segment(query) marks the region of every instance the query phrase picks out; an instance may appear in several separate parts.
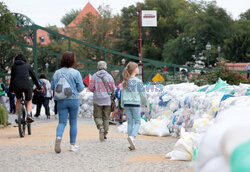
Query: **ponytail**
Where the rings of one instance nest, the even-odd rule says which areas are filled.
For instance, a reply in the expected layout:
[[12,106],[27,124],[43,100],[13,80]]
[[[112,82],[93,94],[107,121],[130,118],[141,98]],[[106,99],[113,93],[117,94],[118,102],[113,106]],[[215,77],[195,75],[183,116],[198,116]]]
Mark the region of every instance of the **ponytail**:
[[123,87],[126,88],[127,88],[128,82],[128,80],[130,77],[131,76],[127,69],[127,67],[126,67],[123,74],[123,81],[124,79],[123,83]]
[[129,62],[126,67],[123,73],[123,87],[126,88],[127,88],[128,82],[129,78],[130,80],[131,75],[138,66],[138,64],[134,62]]

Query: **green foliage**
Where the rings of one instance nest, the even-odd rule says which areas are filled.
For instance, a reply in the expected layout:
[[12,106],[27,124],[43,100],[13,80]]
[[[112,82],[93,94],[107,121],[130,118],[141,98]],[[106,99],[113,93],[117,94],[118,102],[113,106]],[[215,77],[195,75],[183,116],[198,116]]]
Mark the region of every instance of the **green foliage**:
[[[49,33],[49,39],[52,41],[57,42],[62,41],[62,38],[54,34]],[[59,31],[56,25],[52,26],[48,26],[47,28],[53,31],[58,32],[59,32]]]
[[80,9],[75,9],[77,10],[72,9],[71,11],[67,13],[62,17],[61,22],[62,23],[66,26],[65,27],[71,23],[77,16],[81,11]]
[[14,60],[15,57],[20,53],[24,54],[26,57],[28,63],[31,64],[33,63],[33,54],[31,49],[23,47],[23,48],[19,46],[15,45],[14,45],[10,42],[4,40],[0,40],[0,58],[1,56],[0,63],[1,67],[0,69],[0,73],[5,73],[5,67],[7,67],[7,66],[11,68],[13,64]]
[[[46,71],[46,69],[45,64],[48,63],[49,65],[48,72],[54,72],[56,69],[57,64],[56,63],[56,56],[54,55],[48,54],[50,53],[42,52],[38,51],[38,59],[37,57],[38,65],[38,72],[41,73],[45,73]],[[46,45],[40,45],[40,48],[53,52],[63,54],[64,51],[66,51],[66,45],[53,41],[52,42]]]
[[[74,35],[72,30],[70,30],[71,34],[78,39],[82,41],[90,43],[107,49],[111,49],[113,44],[113,37],[116,33],[117,28],[116,26],[118,22],[118,18],[116,16],[112,19],[111,13],[111,9],[107,6],[103,5],[98,8],[98,11],[100,15],[95,16],[90,13],[85,17],[82,20],[78,28],[80,29],[76,30]],[[99,60],[104,58],[104,53],[101,51],[95,49],[80,45],[73,45],[73,48],[77,55],[82,58],[88,59],[92,58],[94,60]]]
[[241,19],[250,20],[250,8],[244,13],[243,13],[240,15]]
[[7,6],[2,2],[0,2],[0,35],[4,35],[11,34],[14,30],[16,25],[16,21],[15,18],[10,12],[7,8]]
[[[184,31],[178,37],[168,41],[164,46],[163,55],[165,62],[174,62],[178,64],[185,64],[186,61],[192,61],[191,57],[200,53],[204,53],[207,42],[209,42],[212,44],[212,48],[209,54],[211,63],[215,62],[218,56],[217,47],[222,44],[224,39],[229,37],[231,32],[232,24],[232,20],[229,16],[224,9],[217,7],[214,2],[207,2],[203,2],[198,3],[191,2],[187,5],[185,10],[180,10],[176,17],[176,21],[178,25]],[[208,52],[206,52],[205,56],[208,56]]]
[[231,71],[222,66],[216,69],[210,70],[204,75],[199,75],[198,78],[194,78],[189,81],[196,83],[195,84],[199,86],[200,86],[208,84],[215,84],[218,80],[220,78],[228,83],[228,84],[233,85],[238,85],[241,83],[247,82],[246,78],[242,75],[242,74]]
[[0,125],[8,125],[8,112],[1,104],[0,107]]
[[115,37],[116,38],[114,42],[114,49],[118,51],[133,55],[138,56],[138,16],[137,14],[138,10],[138,6],[142,6],[139,2],[136,6],[132,5],[126,8],[126,7],[121,10],[121,15],[119,18],[119,22],[117,27],[119,28],[118,33]]
[[235,22],[233,28],[233,33],[230,38],[224,40],[224,45],[222,50],[224,57],[233,62],[249,62],[250,60],[250,20],[245,20],[241,19],[241,20]]

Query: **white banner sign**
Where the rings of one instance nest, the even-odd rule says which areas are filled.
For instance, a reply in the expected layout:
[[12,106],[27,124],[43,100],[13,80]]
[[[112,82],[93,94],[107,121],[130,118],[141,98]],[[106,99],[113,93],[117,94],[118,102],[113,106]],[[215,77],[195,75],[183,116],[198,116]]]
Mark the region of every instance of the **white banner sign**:
[[153,10],[142,10],[142,27],[157,27],[157,11]]

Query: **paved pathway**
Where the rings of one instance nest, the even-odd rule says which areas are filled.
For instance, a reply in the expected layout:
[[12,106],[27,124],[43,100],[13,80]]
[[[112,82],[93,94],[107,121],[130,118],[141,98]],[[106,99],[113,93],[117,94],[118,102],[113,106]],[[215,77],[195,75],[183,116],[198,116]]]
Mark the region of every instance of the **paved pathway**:
[[145,136],[138,136],[136,143],[137,147],[137,150],[132,152],[127,149],[128,145],[125,134],[117,133],[117,126],[111,126],[111,131],[106,142],[100,143],[98,139],[98,133],[92,120],[86,119],[79,119],[78,124],[78,132],[77,143],[80,147],[80,150],[76,152],[69,152],[69,131],[68,126],[65,130],[62,146],[62,153],[58,154],[54,153],[54,142],[57,123],[56,119],[47,120],[39,119],[32,126],[32,135],[24,138],[19,138],[18,133],[18,129],[11,126],[4,129],[0,128],[0,171],[75,171],[102,171],[106,172],[110,171],[114,172],[118,171],[122,171],[126,172],[131,171],[161,171],[172,172],[187,171],[191,169],[190,162],[178,161],[169,161],[164,157],[167,152],[171,151],[177,139],[169,137],[162,138]]

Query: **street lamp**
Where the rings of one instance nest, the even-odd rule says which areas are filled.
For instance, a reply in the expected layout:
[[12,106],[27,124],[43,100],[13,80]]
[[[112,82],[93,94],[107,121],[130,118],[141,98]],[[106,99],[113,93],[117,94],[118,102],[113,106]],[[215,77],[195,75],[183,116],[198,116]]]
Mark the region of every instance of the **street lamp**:
[[46,73],[48,73],[48,69],[49,65],[46,61],[45,68],[46,66]]
[[218,51],[218,56],[220,59],[220,54],[221,48],[219,45],[217,49]]
[[208,51],[208,67],[209,65],[209,54],[210,56],[209,52],[211,49],[211,44],[208,42],[206,46],[206,50]]

